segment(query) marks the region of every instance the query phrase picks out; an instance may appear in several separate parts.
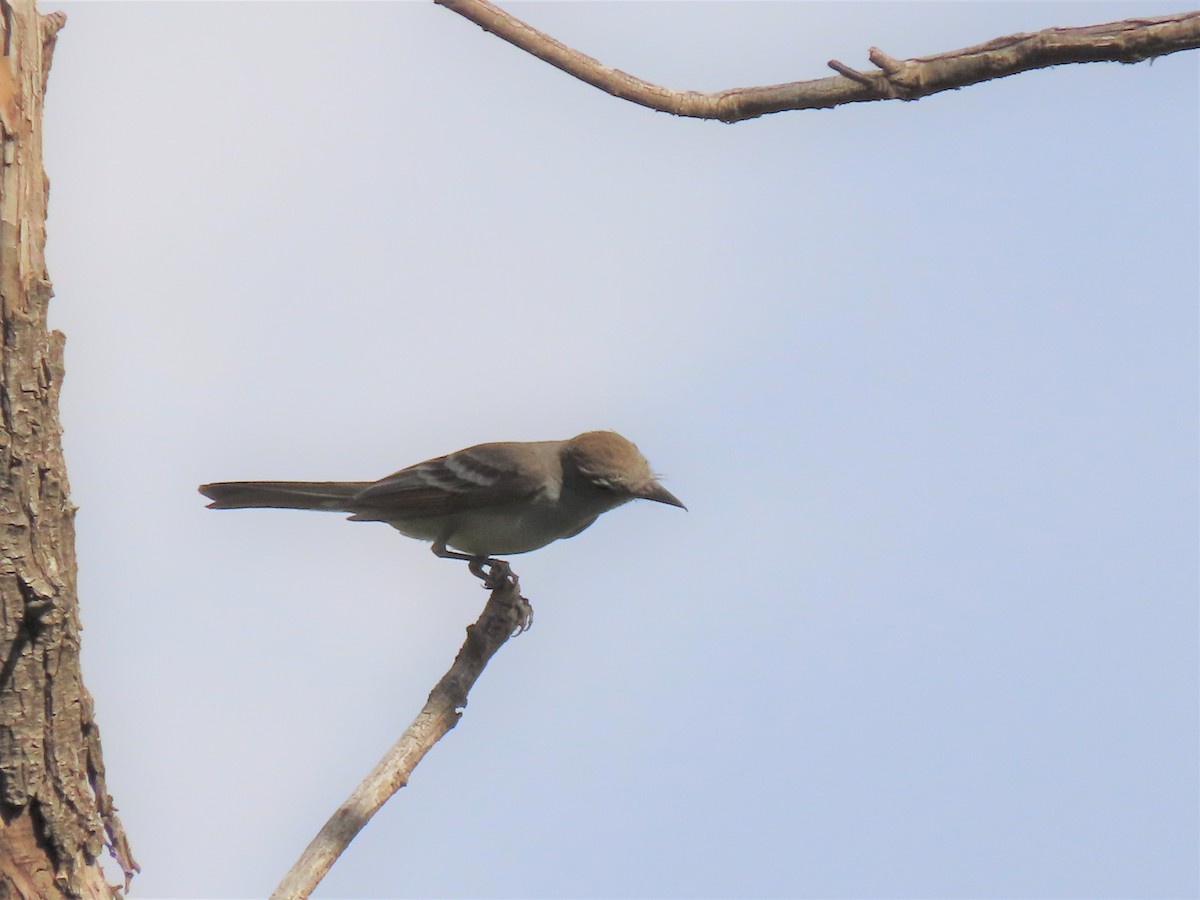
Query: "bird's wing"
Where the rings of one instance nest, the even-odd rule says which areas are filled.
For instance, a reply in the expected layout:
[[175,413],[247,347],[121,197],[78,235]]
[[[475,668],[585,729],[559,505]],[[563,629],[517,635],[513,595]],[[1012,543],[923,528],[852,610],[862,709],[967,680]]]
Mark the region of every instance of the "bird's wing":
[[359,515],[410,517],[435,516],[524,501],[544,490],[549,482],[547,469],[558,459],[540,448],[519,445],[516,453],[506,444],[483,444],[411,466],[368,485],[352,498],[351,508]]

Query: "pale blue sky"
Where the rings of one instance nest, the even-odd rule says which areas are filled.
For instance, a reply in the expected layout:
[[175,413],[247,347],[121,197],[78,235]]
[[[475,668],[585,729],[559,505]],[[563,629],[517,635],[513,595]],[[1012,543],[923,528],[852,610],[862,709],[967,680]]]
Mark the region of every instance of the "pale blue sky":
[[[620,102],[570,79],[431,4],[69,4],[51,78],[46,121],[52,321],[69,336],[62,417],[78,522],[85,675],[96,701],[111,786],[142,866],[133,897],[263,897],[329,814],[419,709],[486,597],[465,570],[384,527],[292,511],[206,512],[197,483],[238,478],[367,479],[481,440],[559,438],[611,426],[636,441],[690,513],[643,503],[615,511],[582,536],[513,561],[538,612],[535,628],[504,649],[478,684],[464,719],[337,864],[318,897],[1194,897],[1198,891],[1197,410],[1198,56],[1037,72],[924,100],[780,115],[734,126],[675,119]],[[826,76],[829,57],[861,67],[872,44],[900,57],[939,52],[1019,31],[1170,12],[1178,3],[512,5],[513,11],[604,62],[672,86],[706,89]]]

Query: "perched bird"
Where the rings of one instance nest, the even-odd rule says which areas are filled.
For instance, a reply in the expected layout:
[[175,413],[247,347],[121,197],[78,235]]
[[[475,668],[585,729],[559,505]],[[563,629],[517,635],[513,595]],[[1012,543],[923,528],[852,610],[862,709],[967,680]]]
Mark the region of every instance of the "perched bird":
[[592,431],[561,441],[484,443],[411,466],[374,482],[226,482],[201,485],[199,491],[212,500],[209,509],[280,508],[349,512],[351,520],[385,522],[407,536],[431,542],[433,552],[440,557],[469,560],[472,572],[494,587],[494,574],[484,574],[483,567],[503,564],[492,556],[524,553],[582,532],[605,512],[636,498],[687,508],[658,482],[635,444],[612,431]]

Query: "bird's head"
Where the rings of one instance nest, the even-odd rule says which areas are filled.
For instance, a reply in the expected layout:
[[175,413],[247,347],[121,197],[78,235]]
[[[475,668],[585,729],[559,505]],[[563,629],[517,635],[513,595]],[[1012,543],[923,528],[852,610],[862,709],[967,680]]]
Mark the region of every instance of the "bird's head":
[[593,431],[581,434],[568,441],[564,452],[574,466],[585,479],[602,490],[609,491],[625,500],[634,499],[646,499],[686,509],[683,503],[662,486],[651,471],[648,462],[634,444],[613,431]]

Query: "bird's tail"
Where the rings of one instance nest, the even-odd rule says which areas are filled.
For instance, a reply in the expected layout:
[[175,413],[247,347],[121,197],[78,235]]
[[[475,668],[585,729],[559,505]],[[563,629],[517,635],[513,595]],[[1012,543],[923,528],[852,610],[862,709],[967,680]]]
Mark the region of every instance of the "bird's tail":
[[347,505],[351,497],[367,486],[370,482],[288,482],[263,481],[259,482],[231,482],[206,484],[199,487],[199,492],[214,501],[207,506],[214,509],[273,508],[337,511],[349,511]]

